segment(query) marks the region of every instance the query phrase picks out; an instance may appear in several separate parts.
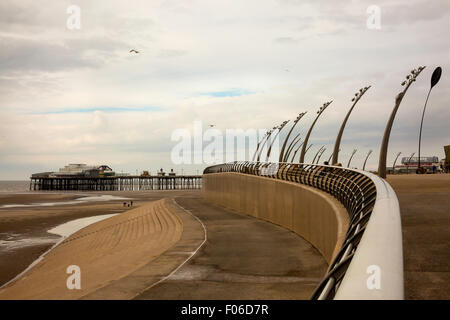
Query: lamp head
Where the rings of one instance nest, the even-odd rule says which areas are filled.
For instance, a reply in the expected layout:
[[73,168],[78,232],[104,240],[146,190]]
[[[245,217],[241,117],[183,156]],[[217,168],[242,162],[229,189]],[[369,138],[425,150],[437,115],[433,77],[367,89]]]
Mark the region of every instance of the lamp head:
[[322,112],[326,110],[326,108],[334,101],[332,100],[328,102],[326,102],[320,107],[318,112],[317,113],[317,114],[321,114]]
[[417,76],[425,69],[425,66],[419,66],[418,68],[411,70],[410,74],[407,75],[405,80],[400,84],[403,86],[404,86],[408,87],[411,83],[416,81]]
[[437,67],[433,72],[431,79],[431,88],[433,88],[439,81],[442,73],[442,69],[441,67]]

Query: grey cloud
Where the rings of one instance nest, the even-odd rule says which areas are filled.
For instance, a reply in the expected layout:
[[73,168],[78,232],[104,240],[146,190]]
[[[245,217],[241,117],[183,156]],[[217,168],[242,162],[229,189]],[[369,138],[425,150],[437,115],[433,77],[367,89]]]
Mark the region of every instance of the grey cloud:
[[[51,3],[51,10],[48,10],[46,1],[36,1],[28,0],[14,1],[4,0],[0,2],[0,30],[4,32],[22,32],[26,31],[29,33],[34,34],[37,32],[42,32],[51,27],[65,26],[65,22],[67,17],[66,10],[68,4],[63,2]],[[56,13],[60,11],[60,15]]]
[[298,42],[299,41],[291,37],[279,37],[275,39],[274,38],[274,42],[281,44],[294,44]]
[[180,57],[186,54],[187,52],[188,51],[180,50],[175,50],[165,49],[159,51],[158,56],[160,58],[173,58]]
[[316,9],[316,18],[334,22],[342,26],[365,27],[365,23],[368,16],[366,9],[372,5],[378,5],[381,9],[381,16],[382,24],[386,27],[392,28],[400,24],[407,24],[411,25],[423,21],[430,21],[440,19],[450,14],[450,2],[446,0],[437,0],[433,1],[425,0],[419,0],[415,1],[407,0],[394,1],[389,0],[377,1],[375,4],[373,0],[358,1],[360,2],[350,1],[309,0],[278,0],[278,3],[283,6],[291,6],[302,7],[306,9],[311,8]]
[[[20,38],[0,37],[0,69],[2,72],[21,71],[40,71],[53,72],[63,70],[78,68],[93,68],[102,65],[106,59],[115,56],[115,50],[122,49],[125,53],[128,48],[126,44],[118,41],[101,38],[73,39],[69,39],[62,42],[45,42],[36,40]],[[85,54],[90,51],[89,55]]]
[[386,1],[386,5],[381,4],[382,16],[382,23],[387,23],[391,25],[395,25],[401,23],[412,24],[424,21],[438,20],[450,14],[450,2],[446,0],[439,1],[439,0],[432,1],[422,0],[415,3],[408,1],[401,4],[390,4]]

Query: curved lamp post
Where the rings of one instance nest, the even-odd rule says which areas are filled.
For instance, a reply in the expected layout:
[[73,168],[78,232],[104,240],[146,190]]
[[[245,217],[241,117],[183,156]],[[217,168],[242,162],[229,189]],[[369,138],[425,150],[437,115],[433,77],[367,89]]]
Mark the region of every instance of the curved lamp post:
[[380,150],[378,169],[378,175],[382,178],[386,178],[386,166],[388,146],[390,134],[396,114],[403,98],[411,84],[416,81],[417,76],[422,72],[425,66],[421,66],[416,69],[413,69],[410,74],[406,75],[406,80],[402,82],[402,86],[405,86],[404,90],[397,95],[395,101],[395,105],[386,126]]
[[399,156],[401,155],[401,152],[398,152],[394,161],[393,164],[392,169],[393,167],[393,172],[395,175],[395,165]]
[[306,149],[305,154],[305,156],[308,151],[313,145],[314,144],[310,144]]
[[408,160],[407,169],[407,174],[409,174],[409,165],[412,158],[415,154],[415,152],[413,152],[409,158]]
[[320,116],[333,101],[329,101],[329,102],[324,103],[322,107],[321,106],[317,112],[317,115],[310,128],[305,138],[304,143],[301,150],[299,163],[303,163],[304,161],[304,156],[305,158],[307,144],[313,128],[315,124]]
[[311,163],[314,164],[316,159],[317,158],[319,154],[325,146],[326,145],[324,145],[319,148],[319,149],[316,153]]
[[[329,157],[327,161],[329,164],[331,160],[331,159],[333,156],[334,152],[332,152]],[[339,153],[341,150],[342,149],[339,149]]]
[[354,149],[349,159],[347,166],[348,169],[350,166],[351,161],[354,155],[356,154],[357,150],[358,149]]
[[[303,141],[302,143],[295,152],[292,158],[291,162],[294,162],[295,157],[297,153],[303,145],[304,143]],[[305,153],[305,155],[307,151],[311,148],[313,144],[310,144],[307,148]]]
[[282,130],[286,125],[289,121],[290,120],[285,120],[287,121],[283,121],[283,122],[278,128],[278,132],[277,132],[272,140],[267,152],[266,157],[266,162],[267,162],[270,156],[272,148],[273,145],[276,140],[276,139]]
[[257,147],[254,154],[252,158],[252,161],[254,161],[257,153],[258,153],[259,148],[262,141],[268,137],[271,133],[270,130],[268,130],[257,144]]
[[296,155],[298,151],[299,151],[303,144],[303,141],[296,150],[293,155],[292,160],[291,158],[291,163],[293,163]]
[[368,87],[360,88],[359,90],[351,100],[353,103],[348,112],[342,123],[338,134],[336,140],[334,147],[332,164],[334,164],[338,163],[338,157],[341,140],[347,121],[350,115],[357,103],[364,94],[371,86],[366,86]]
[[320,152],[316,162],[317,165],[319,163],[320,159],[324,152],[325,152],[326,148],[323,148],[321,152]]
[[372,154],[372,150],[369,150],[366,156],[363,166],[362,170],[365,171],[365,167],[368,159],[371,154]]
[[261,153],[264,148],[265,145],[274,131],[278,128],[277,127],[273,127],[273,128],[269,130],[266,138],[260,148],[258,152],[257,161],[258,163],[260,160]]
[[291,142],[286,151],[283,160],[283,162],[287,162],[290,154],[295,146],[300,140],[301,142],[301,137],[299,137],[301,133],[298,133]]
[[333,155],[333,153],[331,153],[331,154],[327,161],[329,165],[329,161],[330,162]]
[[418,157],[418,164],[417,173],[423,173],[420,166],[421,146],[421,139],[422,129],[424,117],[425,112],[428,99],[432,89],[439,81],[442,73],[442,71],[441,67],[437,67],[434,71],[431,78],[431,85],[429,90],[427,96],[423,110],[419,134],[419,138]]
[[306,113],[307,112],[302,112],[304,113],[300,113],[294,121],[293,125],[287,135],[285,139],[281,150],[279,156],[279,162],[283,162],[284,157],[284,153],[287,143],[292,132],[295,127],[299,121]]

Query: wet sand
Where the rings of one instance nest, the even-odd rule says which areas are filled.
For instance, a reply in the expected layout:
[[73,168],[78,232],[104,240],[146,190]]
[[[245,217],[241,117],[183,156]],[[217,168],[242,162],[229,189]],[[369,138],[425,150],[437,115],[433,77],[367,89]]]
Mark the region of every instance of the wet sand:
[[[176,205],[168,198],[160,200],[148,202],[143,205],[88,226],[71,235],[49,252],[30,270],[26,274],[0,290],[0,299],[77,299],[94,292],[126,276],[150,262],[176,243],[180,239],[182,231],[182,221],[172,208]],[[80,267],[82,277],[81,288],[77,290],[69,290],[66,283],[68,276],[66,270],[71,264]],[[114,295],[108,296],[109,299],[123,299],[122,291],[116,291]]]
[[[163,198],[165,193],[160,191],[144,192],[122,192],[57,193],[52,192],[46,193],[42,192],[36,193],[31,192],[18,194],[6,193],[0,193],[0,282],[0,286],[12,279],[24,270],[42,254],[54,245],[61,238],[46,231],[66,222],[76,219],[100,215],[118,213],[131,209],[122,205],[125,200],[117,200],[93,202],[82,202],[78,204],[5,208],[1,208],[2,205],[18,204],[29,205],[27,204],[71,201],[83,197],[99,196],[105,194],[133,199],[133,208],[137,208],[145,202]],[[188,194],[192,191],[171,191],[172,195]],[[4,245],[5,243],[16,244],[16,247]]]

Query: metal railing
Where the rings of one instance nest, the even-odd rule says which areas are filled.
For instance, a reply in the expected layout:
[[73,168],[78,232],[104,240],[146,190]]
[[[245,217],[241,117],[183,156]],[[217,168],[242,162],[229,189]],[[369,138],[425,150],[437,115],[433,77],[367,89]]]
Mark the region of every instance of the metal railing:
[[[330,265],[327,273],[317,287],[311,298],[316,299],[403,299],[403,267],[400,214],[397,197],[391,187],[382,179],[368,172],[333,166],[291,163],[234,162],[207,167],[203,174],[226,172],[234,172],[266,177],[299,183],[319,189],[335,197],[346,209],[349,215],[349,226],[342,246]],[[371,275],[367,273],[369,265],[381,268],[385,281],[382,282],[383,288],[376,284],[372,286],[368,282]],[[370,236],[366,231],[371,224]],[[364,253],[360,246],[363,241]]]

